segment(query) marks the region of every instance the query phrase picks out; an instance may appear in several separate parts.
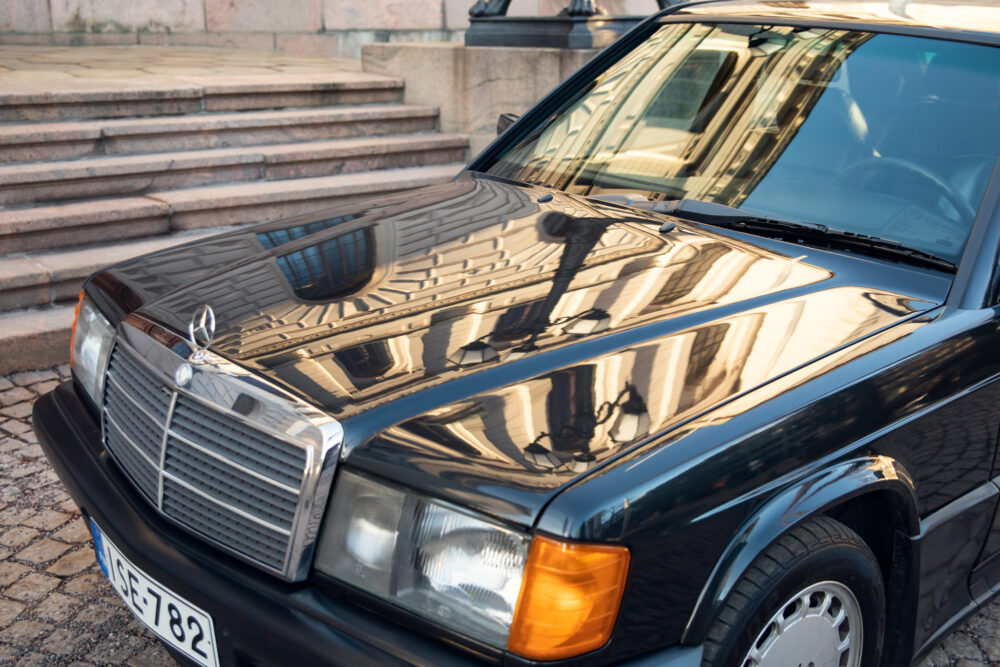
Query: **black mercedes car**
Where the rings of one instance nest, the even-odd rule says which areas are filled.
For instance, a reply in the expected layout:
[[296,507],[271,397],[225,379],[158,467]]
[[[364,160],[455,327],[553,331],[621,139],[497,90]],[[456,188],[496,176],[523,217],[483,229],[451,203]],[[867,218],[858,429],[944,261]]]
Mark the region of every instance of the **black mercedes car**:
[[450,183],[261,225],[138,258],[95,274],[81,295],[72,348],[73,380],[36,402],[34,425],[48,457],[90,523],[101,567],[125,602],[180,660],[199,665],[565,665],[833,667],[910,664],[1000,589],[1000,460],[996,459],[1000,421],[1000,184],[993,176],[1000,151],[1000,7],[918,3],[795,2],[699,2],[670,8],[641,23],[524,115]]

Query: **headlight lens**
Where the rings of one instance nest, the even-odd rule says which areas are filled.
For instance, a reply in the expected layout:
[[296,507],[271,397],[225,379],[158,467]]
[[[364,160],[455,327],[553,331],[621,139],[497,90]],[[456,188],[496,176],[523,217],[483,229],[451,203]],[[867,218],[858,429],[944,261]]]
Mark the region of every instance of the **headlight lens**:
[[103,392],[105,371],[113,339],[114,332],[109,322],[96,308],[87,296],[81,293],[74,325],[71,346],[71,366],[74,377],[96,405],[100,405]]
[[345,470],[340,475],[318,550],[316,566],[321,571],[498,648],[505,647],[518,600],[530,541],[529,537],[431,500]]

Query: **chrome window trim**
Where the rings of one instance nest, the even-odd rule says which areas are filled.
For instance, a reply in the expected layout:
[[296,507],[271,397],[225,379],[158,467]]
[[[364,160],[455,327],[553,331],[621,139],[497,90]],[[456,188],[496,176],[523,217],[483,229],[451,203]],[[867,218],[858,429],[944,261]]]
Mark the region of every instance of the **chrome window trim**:
[[[111,377],[118,390],[155,423],[163,427],[159,467],[140,451],[158,477],[158,499],[150,502],[167,521],[246,562],[290,581],[301,581],[308,575],[334,473],[343,443],[343,428],[338,421],[279,387],[211,352],[197,362],[188,358],[193,351],[185,338],[133,313],[118,325],[112,346],[121,346],[138,365],[171,394],[165,424],[151,415],[105,367],[105,377]],[[304,459],[300,485],[297,489],[265,476],[235,461],[206,450],[171,428],[180,396],[242,425],[266,438],[278,439],[303,451]],[[195,488],[164,469],[168,441],[170,436],[240,471],[295,495],[296,505],[290,529],[284,529],[234,507]],[[288,538],[282,568],[270,566],[166,514],[163,509],[164,481],[166,477],[210,502]],[[248,395],[260,403],[268,422],[238,413],[220,402],[219,394]],[[191,367],[193,377],[182,387],[174,380],[176,371],[184,365]],[[104,397],[102,392],[100,416],[102,441],[106,438]],[[121,427],[108,415],[117,430],[124,435]],[[129,445],[139,451],[135,444],[126,436]],[[218,390],[216,395],[209,395],[208,389]],[[160,341],[170,341],[170,347]]]

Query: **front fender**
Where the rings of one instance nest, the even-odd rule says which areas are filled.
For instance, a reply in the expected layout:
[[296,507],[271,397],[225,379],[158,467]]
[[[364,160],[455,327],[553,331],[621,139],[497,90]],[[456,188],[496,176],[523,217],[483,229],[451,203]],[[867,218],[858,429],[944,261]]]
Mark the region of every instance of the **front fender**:
[[757,557],[782,535],[796,525],[816,515],[829,510],[853,498],[875,492],[883,493],[889,500],[893,523],[899,530],[911,535],[919,533],[919,519],[913,480],[901,463],[889,457],[872,455],[840,462],[817,472],[781,490],[743,524],[718,561],[701,593],[684,632],[682,643],[699,644],[733,588]]

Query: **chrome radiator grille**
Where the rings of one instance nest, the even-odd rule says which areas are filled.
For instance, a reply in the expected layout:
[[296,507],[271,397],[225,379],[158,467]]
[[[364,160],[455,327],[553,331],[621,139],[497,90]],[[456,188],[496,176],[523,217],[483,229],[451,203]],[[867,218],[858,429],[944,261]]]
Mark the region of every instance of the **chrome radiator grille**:
[[111,353],[105,382],[103,427],[106,447],[140,492],[166,516],[187,529],[269,569],[287,573],[292,555],[294,528],[309,464],[307,448],[260,431],[158,378],[127,346],[117,343]]

